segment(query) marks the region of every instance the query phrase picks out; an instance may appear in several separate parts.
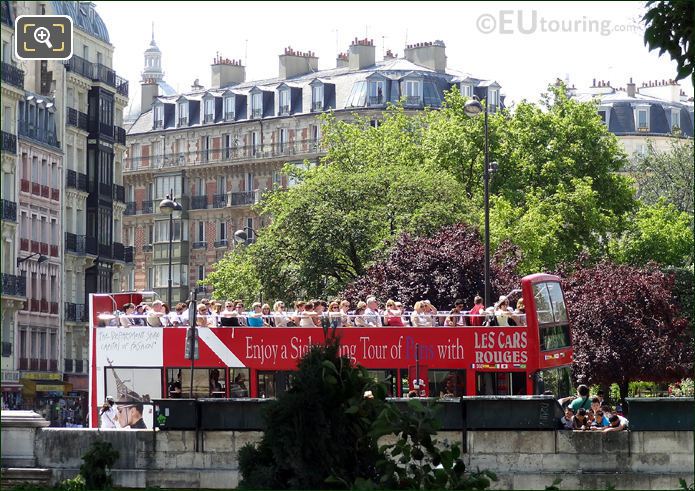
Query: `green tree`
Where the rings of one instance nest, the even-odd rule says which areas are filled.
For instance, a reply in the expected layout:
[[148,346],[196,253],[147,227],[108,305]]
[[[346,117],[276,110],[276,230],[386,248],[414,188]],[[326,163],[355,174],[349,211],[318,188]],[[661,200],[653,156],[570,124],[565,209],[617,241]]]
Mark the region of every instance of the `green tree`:
[[650,261],[654,261],[662,265],[671,266],[686,266],[693,263],[693,228],[692,215],[678,210],[673,204],[667,203],[662,199],[651,205],[644,205],[636,212],[627,229],[619,238],[611,240],[609,244],[609,254],[619,262],[636,265],[643,265]]
[[214,285],[214,297],[220,299],[240,299],[247,303],[255,302],[261,295],[261,284],[259,280],[259,275],[253,260],[253,251],[256,245],[252,244],[248,246],[237,246],[214,265],[214,269],[200,284],[205,285]]
[[693,190],[695,186],[695,166],[693,166],[693,156],[695,151],[693,139],[674,139],[671,143],[668,151],[658,151],[649,140],[646,153],[636,158],[628,168],[633,176],[638,187],[637,197],[644,202],[650,204],[655,204],[662,198],[676,206],[678,210],[693,214],[694,208]]
[[695,16],[695,4],[690,0],[651,0],[645,3],[648,10],[643,17],[646,27],[644,38],[645,45],[648,45],[650,51],[658,49],[660,56],[667,52],[672,59],[677,62],[677,72],[676,81],[690,76],[695,86],[695,78],[693,70],[695,57],[695,47],[693,43],[693,20]]

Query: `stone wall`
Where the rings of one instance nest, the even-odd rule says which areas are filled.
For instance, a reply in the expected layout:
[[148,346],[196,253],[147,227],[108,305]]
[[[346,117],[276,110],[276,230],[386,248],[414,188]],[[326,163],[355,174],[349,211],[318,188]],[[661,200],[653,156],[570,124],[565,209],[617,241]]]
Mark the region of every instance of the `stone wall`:
[[[563,478],[560,489],[606,489],[609,483],[617,489],[677,489],[679,477],[693,482],[693,432],[657,432],[586,433],[566,431],[467,431],[466,438],[468,452],[463,456],[468,468],[488,469],[498,473],[499,480],[493,487],[499,489],[544,489],[557,477]],[[103,431],[84,429],[41,428],[36,430],[35,449],[37,467],[52,469],[52,482],[75,476],[81,463],[81,459],[93,441],[99,438],[111,442],[121,455],[113,471],[114,485],[123,487],[213,488],[234,488],[239,483],[237,452],[246,442],[259,442],[262,432],[242,431],[199,432],[197,443],[194,431]],[[462,443],[462,432],[441,432],[438,438]]]

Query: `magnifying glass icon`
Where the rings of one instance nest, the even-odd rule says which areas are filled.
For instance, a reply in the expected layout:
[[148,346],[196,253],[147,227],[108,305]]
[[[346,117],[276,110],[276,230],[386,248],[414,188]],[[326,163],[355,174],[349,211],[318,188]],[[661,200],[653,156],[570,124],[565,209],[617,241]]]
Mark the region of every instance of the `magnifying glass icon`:
[[50,49],[52,49],[52,44],[50,41],[50,32],[47,28],[43,27],[38,27],[34,32],[33,36],[36,42],[44,44]]

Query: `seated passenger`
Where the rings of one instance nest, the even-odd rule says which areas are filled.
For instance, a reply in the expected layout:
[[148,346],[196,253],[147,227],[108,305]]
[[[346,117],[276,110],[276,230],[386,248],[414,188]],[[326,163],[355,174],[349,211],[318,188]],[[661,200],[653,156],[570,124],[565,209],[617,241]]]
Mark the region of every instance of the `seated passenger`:
[[271,310],[269,304],[264,304],[261,308],[262,318],[264,327],[274,327],[275,325],[273,316],[271,316]]
[[247,314],[247,325],[250,327],[263,327],[262,310],[262,305],[258,302],[254,302],[252,305],[253,310]]
[[385,318],[385,325],[390,326],[395,326],[400,327],[404,326],[402,315],[402,310],[396,307],[396,302],[390,298],[386,303],[385,308],[384,314]]
[[509,306],[508,298],[505,295],[500,296],[498,301],[495,305],[495,315],[497,320],[497,324],[502,327],[506,327],[512,325],[516,325],[516,323],[512,321],[513,311]]
[[295,301],[295,310],[294,314],[291,319],[291,320],[294,325],[290,327],[300,326],[301,321],[301,317],[304,311],[306,306],[306,302],[302,301]]
[[355,310],[353,322],[355,327],[366,327],[367,325],[364,315],[365,311],[366,311],[367,305],[364,301],[359,301]]
[[460,327],[465,326],[465,318],[463,314],[464,303],[462,299],[457,299],[455,302],[454,308],[450,311],[449,315],[445,320],[444,325],[451,327],[455,326]]
[[151,309],[147,313],[147,318],[146,316],[147,324],[151,327],[162,327],[163,325],[161,319],[164,315],[163,302],[159,300],[155,300],[152,304]]
[[429,314],[429,308],[425,305],[424,301],[419,301],[415,303],[413,312],[411,315],[411,322],[413,327],[432,327],[432,320]]
[[210,321],[208,313],[208,309],[207,306],[201,303],[202,304],[198,304],[197,308],[196,325],[200,327],[210,327]]
[[440,398],[452,398],[456,397],[456,391],[455,376],[451,375],[447,377],[445,385],[440,393]]
[[348,300],[342,300],[340,303],[341,325],[345,327],[351,326],[352,324],[349,317],[350,303]]
[[243,373],[240,373],[235,376],[234,382],[230,387],[230,397],[235,398],[248,397],[248,390],[245,384],[246,378]]
[[485,309],[484,305],[483,298],[478,295],[474,296],[474,304],[473,308],[469,312],[469,325],[474,326],[482,326],[485,320]]
[[328,307],[328,317],[330,324],[330,328],[336,328],[342,325],[340,306],[337,301],[332,301]]
[[592,424],[592,430],[601,430],[606,427],[610,425],[609,419],[605,417],[603,411],[599,409],[595,414],[594,421]]
[[514,318],[517,324],[517,325],[524,326],[526,325],[526,313],[523,298],[519,298],[517,302],[516,308],[514,312]]
[[314,319],[317,315],[314,309],[314,304],[311,302],[306,302],[303,307],[303,311],[299,316],[299,327],[316,327]]
[[130,317],[134,314],[135,310],[135,305],[132,303],[127,303],[122,306],[122,310],[124,314],[120,316],[119,321],[121,326],[126,327],[130,327],[135,326],[134,318]]
[[289,316],[285,310],[285,306],[284,302],[280,301],[276,301],[273,307],[274,313],[274,323],[275,327],[288,327],[290,320]]

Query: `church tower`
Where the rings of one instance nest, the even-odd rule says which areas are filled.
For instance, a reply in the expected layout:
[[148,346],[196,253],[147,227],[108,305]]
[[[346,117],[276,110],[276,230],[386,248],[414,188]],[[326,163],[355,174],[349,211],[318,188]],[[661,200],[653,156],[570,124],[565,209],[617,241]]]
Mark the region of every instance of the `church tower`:
[[154,36],[154,22],[152,25],[152,38],[149,46],[144,53],[144,69],[142,73],[142,80],[152,80],[159,82],[163,80],[164,74],[161,61],[162,54],[155,41]]

